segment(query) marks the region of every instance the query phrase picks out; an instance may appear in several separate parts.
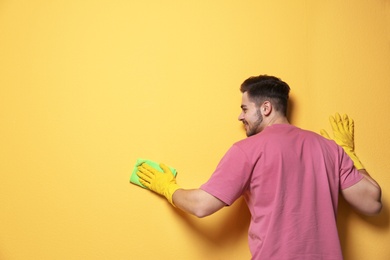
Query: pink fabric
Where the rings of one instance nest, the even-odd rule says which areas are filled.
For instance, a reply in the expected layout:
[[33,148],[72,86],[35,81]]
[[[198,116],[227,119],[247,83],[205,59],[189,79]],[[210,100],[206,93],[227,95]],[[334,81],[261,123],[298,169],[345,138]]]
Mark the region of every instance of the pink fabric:
[[243,194],[252,216],[248,234],[249,244],[253,259],[311,259],[342,259],[342,255],[336,225],[336,215],[339,191],[355,184],[364,177],[353,167],[353,162],[335,142],[326,139],[315,133],[286,124],[276,124],[268,127],[259,134],[252,136],[234,144],[221,160],[211,178],[200,188],[230,205]]

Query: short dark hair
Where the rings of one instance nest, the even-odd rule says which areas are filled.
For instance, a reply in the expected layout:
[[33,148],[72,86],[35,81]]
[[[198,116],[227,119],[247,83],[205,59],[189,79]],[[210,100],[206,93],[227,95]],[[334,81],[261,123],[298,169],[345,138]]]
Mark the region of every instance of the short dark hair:
[[250,77],[244,81],[241,85],[240,90],[242,93],[247,92],[249,99],[259,106],[266,100],[270,101],[277,111],[281,112],[285,117],[287,114],[287,107],[290,89],[289,85],[277,77],[265,75],[256,76]]

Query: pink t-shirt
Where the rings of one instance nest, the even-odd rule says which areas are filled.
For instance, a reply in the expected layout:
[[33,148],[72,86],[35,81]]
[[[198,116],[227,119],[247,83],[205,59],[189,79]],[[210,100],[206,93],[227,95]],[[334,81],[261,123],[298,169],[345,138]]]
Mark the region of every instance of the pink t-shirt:
[[275,124],[264,129],[261,133],[247,138],[234,144],[221,160],[212,177],[200,188],[230,205],[243,194],[251,214],[251,220],[248,237],[250,249],[253,259],[297,259],[301,260],[326,259],[342,259],[342,255],[336,225],[336,215],[338,203],[339,191],[355,184],[364,177],[353,167],[353,162],[339,146],[333,141],[328,140],[315,133],[301,129],[289,124]]

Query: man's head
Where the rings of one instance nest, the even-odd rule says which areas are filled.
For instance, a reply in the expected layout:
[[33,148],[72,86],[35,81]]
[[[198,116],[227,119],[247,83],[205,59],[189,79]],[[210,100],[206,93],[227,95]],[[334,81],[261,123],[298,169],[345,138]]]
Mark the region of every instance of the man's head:
[[290,88],[287,84],[278,78],[273,76],[262,75],[254,77],[251,77],[243,82],[240,89],[243,95],[241,107],[242,111],[238,119],[244,123],[247,136],[250,136],[261,132],[265,126],[282,121],[282,122],[286,121],[287,110],[287,106]]

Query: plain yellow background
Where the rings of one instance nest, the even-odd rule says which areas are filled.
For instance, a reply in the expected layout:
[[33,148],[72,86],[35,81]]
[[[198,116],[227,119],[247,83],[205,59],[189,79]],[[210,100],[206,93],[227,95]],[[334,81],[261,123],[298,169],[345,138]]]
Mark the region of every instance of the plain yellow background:
[[336,112],[347,113],[355,119],[356,152],[369,172],[382,185],[384,209],[378,217],[362,217],[342,202],[339,216],[339,229],[345,258],[350,260],[389,259],[390,253],[389,209],[390,127],[389,117],[390,77],[390,0],[272,1],[204,1],[46,0],[23,1],[1,0],[0,5],[0,259],[12,260],[27,259],[250,259],[246,234],[250,216],[242,200],[206,219],[196,219],[173,208],[163,198],[129,183],[130,173],[137,158],[146,158],[163,162],[178,169],[178,183],[187,188],[197,188],[208,179],[222,156],[232,143],[246,137],[238,119],[241,97],[238,86],[249,76],[263,74],[276,75],[290,84],[291,90],[290,121],[297,126],[318,132],[322,127],[330,131],[328,116]]

